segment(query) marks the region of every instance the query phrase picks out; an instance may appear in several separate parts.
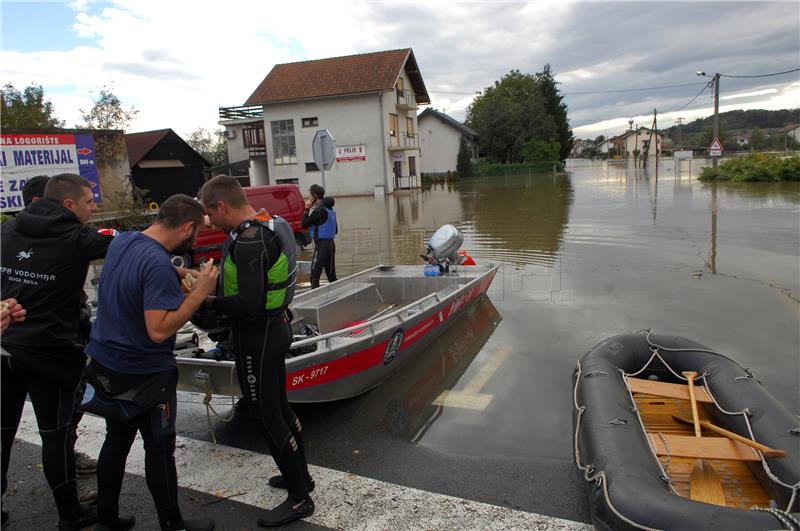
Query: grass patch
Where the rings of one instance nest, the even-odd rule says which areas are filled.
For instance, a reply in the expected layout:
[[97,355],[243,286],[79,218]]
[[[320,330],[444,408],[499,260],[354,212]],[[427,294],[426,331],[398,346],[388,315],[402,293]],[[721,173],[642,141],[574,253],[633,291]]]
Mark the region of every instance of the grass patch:
[[718,181],[743,182],[766,182],[789,181],[800,181],[800,156],[793,156],[786,158],[774,154],[762,153],[754,153],[744,156],[724,161],[716,168],[709,167],[702,170],[699,180],[707,182]]

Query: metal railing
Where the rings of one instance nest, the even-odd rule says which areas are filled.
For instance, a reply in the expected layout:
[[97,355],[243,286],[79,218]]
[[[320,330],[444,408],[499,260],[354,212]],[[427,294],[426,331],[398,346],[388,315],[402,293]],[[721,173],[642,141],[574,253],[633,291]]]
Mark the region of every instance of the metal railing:
[[419,134],[417,133],[398,132],[393,135],[390,133],[388,138],[387,147],[391,149],[419,149]]
[[396,92],[397,96],[397,105],[401,107],[403,106],[416,108],[417,104],[415,98],[414,93],[408,90],[399,90],[399,88]]
[[238,120],[263,118],[263,107],[259,105],[255,106],[219,107],[219,117],[220,121],[229,120]]

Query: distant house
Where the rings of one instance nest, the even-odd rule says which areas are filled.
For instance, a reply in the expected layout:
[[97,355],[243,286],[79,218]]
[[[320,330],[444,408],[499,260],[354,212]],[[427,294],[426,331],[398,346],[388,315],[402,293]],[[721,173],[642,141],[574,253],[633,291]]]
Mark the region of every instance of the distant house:
[[220,124],[225,126],[231,163],[247,155],[251,184],[297,183],[303,191],[313,184],[322,184],[322,177],[313,160],[312,141],[318,129],[327,128],[336,140],[336,164],[324,174],[326,191],[333,195],[373,194],[377,188],[388,193],[419,184],[420,147],[417,119],[417,106],[431,103],[412,49],[394,50],[276,65],[256,88],[243,107],[220,109]]
[[576,139],[573,144],[573,146],[570,153],[570,157],[573,158],[579,157],[583,152],[590,147],[594,146],[595,143],[581,139]]
[[421,170],[425,173],[444,173],[450,171],[456,171],[457,159],[462,137],[467,143],[471,161],[479,159],[477,132],[442,112],[428,108],[423,111],[418,117],[421,154]]
[[[622,143],[623,155],[634,156],[637,149],[643,156],[646,152],[650,155],[661,154],[663,138],[663,134],[645,127],[639,127],[638,129],[627,132],[620,136]],[[655,143],[655,148],[650,144]]]
[[194,197],[204,181],[204,171],[211,165],[177,134],[171,128],[123,135],[127,146],[132,181],[137,187],[148,191],[149,200],[161,204],[170,196],[177,193],[183,193]]

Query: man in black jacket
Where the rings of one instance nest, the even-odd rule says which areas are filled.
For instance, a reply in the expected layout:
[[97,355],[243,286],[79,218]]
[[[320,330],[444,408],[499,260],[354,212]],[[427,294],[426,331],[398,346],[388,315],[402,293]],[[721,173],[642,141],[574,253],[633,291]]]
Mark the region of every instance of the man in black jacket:
[[306,201],[305,209],[301,222],[302,227],[310,229],[310,233],[314,242],[314,253],[312,258],[310,280],[312,289],[319,287],[321,274],[324,268],[329,284],[337,280],[335,268],[335,244],[334,239],[338,231],[338,225],[336,217],[336,213],[333,209],[335,202],[333,198],[325,196],[324,188],[314,183],[309,190],[310,196]]
[[26,395],[30,395],[42,440],[42,459],[45,476],[54,496],[59,515],[59,530],[77,530],[92,524],[97,519],[94,510],[78,502],[74,456],[69,439],[70,423],[75,408],[76,392],[86,360],[78,334],[78,311],[89,262],[104,256],[113,238],[90,228],[87,223],[96,206],[89,181],[75,174],[61,174],[51,178],[47,184],[43,198],[32,203],[15,218],[3,224],[0,241],[2,266],[0,280],[3,298],[14,297],[27,311],[26,319],[7,329],[3,335],[3,348],[10,356],[2,355],[0,425],[2,433],[2,491],[6,490],[11,449],[23,409]]

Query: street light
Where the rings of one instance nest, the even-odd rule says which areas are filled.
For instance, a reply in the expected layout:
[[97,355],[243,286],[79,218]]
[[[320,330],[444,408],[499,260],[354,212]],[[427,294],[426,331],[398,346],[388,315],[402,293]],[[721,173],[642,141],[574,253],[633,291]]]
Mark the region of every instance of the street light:
[[[714,110],[713,133],[713,139],[718,141],[719,133],[719,88],[720,74],[715,72],[712,82],[714,89]],[[714,156],[712,159],[712,167],[718,167],[718,157]],[[697,71],[696,75],[704,77],[713,77],[708,75],[703,71]]]

